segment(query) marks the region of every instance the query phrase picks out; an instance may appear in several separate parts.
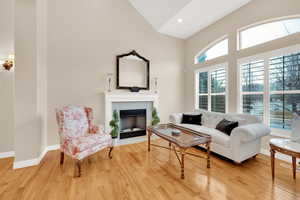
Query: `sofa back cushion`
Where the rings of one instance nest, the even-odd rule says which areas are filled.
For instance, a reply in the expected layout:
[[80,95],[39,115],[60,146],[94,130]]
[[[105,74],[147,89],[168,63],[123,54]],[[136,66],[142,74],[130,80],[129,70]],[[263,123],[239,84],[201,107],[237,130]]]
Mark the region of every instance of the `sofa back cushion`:
[[184,114],[182,115],[182,119],[181,123],[185,124],[189,124],[202,125],[202,114]]
[[231,121],[236,121],[239,123],[239,127],[240,126],[257,123],[262,123],[262,121],[257,117],[253,115],[246,114],[230,113],[223,113],[211,112],[204,110],[198,110],[194,112],[194,114],[199,113],[197,114],[202,114],[202,125],[211,128],[216,128],[217,124],[224,119]]

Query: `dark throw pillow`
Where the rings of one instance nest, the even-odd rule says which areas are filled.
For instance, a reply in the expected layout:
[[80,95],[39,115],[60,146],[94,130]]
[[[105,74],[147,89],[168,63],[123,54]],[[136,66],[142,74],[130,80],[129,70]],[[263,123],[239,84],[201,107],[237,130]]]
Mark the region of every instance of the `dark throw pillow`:
[[230,136],[232,131],[234,128],[238,127],[238,122],[234,121],[229,121],[225,119],[224,119],[218,123],[216,127],[216,129]]
[[180,123],[189,124],[202,125],[201,121],[202,119],[202,114],[197,115],[193,115],[183,114],[182,118],[182,122]]

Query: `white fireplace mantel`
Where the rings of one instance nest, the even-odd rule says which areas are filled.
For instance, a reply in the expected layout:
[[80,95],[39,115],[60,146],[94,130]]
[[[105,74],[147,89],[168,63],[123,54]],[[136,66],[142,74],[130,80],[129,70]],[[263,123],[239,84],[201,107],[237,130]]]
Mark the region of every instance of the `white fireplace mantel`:
[[141,93],[123,92],[104,92],[105,104],[105,129],[106,131],[110,131],[109,122],[111,121],[112,117],[112,104],[115,102],[152,102],[154,107],[158,110],[159,110],[159,98],[158,94],[152,93]]

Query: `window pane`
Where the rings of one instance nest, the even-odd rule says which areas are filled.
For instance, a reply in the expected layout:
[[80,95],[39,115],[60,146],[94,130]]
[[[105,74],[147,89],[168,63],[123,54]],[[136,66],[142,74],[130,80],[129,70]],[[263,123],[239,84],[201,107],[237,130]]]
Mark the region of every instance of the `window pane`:
[[242,91],[245,92],[259,92],[264,91],[264,61],[260,61],[262,60],[258,61],[252,62],[245,64],[244,63],[241,67],[242,83]]
[[274,95],[270,95],[270,127],[275,128],[282,128],[284,127],[283,112],[283,95],[279,94],[280,95],[276,94]]
[[282,91],[283,89],[283,57],[278,57],[270,59],[269,64],[270,65],[269,70],[269,79],[270,91]]
[[260,44],[280,38],[295,33],[300,32],[300,18],[293,18],[295,19],[290,19],[272,22],[264,24],[249,28],[240,32],[240,37],[241,43],[240,45],[241,49],[247,48],[253,46]]
[[226,72],[224,68],[220,68],[222,69],[218,69],[212,72],[211,73],[211,93],[224,93],[226,90]]
[[262,119],[263,119],[264,109],[263,99],[263,95],[261,94],[252,94],[250,95],[243,95],[243,100],[242,98],[243,104],[242,102],[243,108],[243,113],[247,113],[253,115],[255,115]]
[[208,109],[208,96],[206,95],[200,95],[199,98],[199,109],[209,110]]
[[224,112],[226,111],[225,106],[226,104],[225,95],[212,95],[211,98],[211,111],[216,112],[226,113]]
[[287,129],[291,129],[291,125],[293,117],[293,113],[295,113],[300,114],[300,94],[274,94],[270,96],[270,127],[274,128]]
[[273,91],[294,90],[300,90],[300,53],[294,53],[296,54],[291,54],[286,56],[282,56],[273,58],[270,59],[270,90]]
[[203,73],[199,73],[199,93],[202,94],[207,94],[208,92],[208,72],[201,72]]
[[196,63],[201,63],[214,58],[226,55],[228,54],[228,39],[224,39],[213,46],[206,51],[201,54],[196,59]]
[[287,56],[284,56],[284,90],[300,90],[300,51],[299,53],[291,54]]

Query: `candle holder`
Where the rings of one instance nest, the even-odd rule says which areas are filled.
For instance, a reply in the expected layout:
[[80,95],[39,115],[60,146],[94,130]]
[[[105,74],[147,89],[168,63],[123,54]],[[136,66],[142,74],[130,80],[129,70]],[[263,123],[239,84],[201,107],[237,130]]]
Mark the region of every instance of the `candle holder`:
[[107,76],[107,91],[110,92],[112,91],[112,86],[111,88],[112,83],[113,73],[108,73]]
[[156,95],[158,92],[158,77],[154,77],[154,91]]

